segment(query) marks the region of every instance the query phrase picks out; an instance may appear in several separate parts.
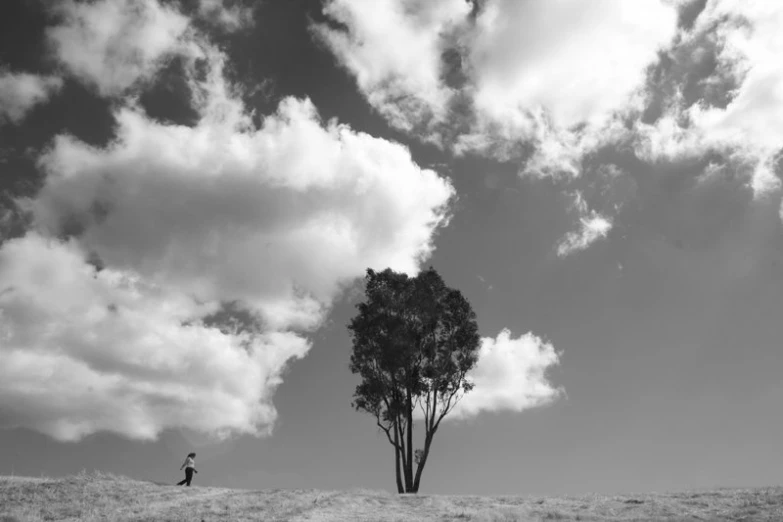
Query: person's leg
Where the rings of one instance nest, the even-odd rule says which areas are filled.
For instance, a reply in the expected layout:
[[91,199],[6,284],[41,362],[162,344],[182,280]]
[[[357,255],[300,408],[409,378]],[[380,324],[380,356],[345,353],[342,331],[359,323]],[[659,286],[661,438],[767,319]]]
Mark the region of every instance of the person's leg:
[[191,483],[193,475],[193,469],[191,468],[187,468],[186,471],[186,485],[190,487]]
[[180,486],[181,486],[185,484],[187,481],[187,475],[186,473],[186,478],[181,481],[175,485]]

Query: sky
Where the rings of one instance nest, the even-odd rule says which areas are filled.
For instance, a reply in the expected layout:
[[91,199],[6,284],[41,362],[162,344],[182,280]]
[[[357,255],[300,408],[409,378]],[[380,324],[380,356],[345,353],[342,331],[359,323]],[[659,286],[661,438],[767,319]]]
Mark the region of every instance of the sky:
[[781,482],[783,300],[783,67],[779,66],[783,4],[732,0],[528,0],[93,0],[6,0],[0,8],[0,474],[61,476],[91,469],[172,484],[187,452],[197,451],[198,486],[394,490],[393,451],[370,415],[351,409],[357,379],[348,368],[352,344],[346,326],[361,298],[361,280],[367,268],[415,273],[431,265],[472,303],[482,337],[477,365],[469,376],[476,385],[438,432],[422,480],[422,493],[498,495],[610,493],[773,485]]

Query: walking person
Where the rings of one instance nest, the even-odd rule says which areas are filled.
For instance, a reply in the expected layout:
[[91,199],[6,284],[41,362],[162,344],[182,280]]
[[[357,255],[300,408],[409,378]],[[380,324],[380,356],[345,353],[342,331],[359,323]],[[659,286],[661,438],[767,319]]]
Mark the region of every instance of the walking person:
[[189,453],[185,461],[182,465],[180,469],[181,470],[185,467],[185,479],[176,484],[178,486],[185,485],[190,486],[194,473],[198,473],[195,467],[195,461],[196,453]]

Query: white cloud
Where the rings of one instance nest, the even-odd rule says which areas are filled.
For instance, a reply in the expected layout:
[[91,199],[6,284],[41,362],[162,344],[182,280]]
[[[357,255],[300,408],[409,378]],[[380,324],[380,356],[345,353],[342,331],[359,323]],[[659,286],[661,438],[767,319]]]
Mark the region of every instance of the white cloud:
[[467,377],[475,384],[475,388],[463,396],[448,419],[461,419],[475,416],[482,412],[509,411],[518,412],[547,404],[555,400],[562,394],[562,390],[552,386],[547,377],[547,371],[559,363],[559,356],[551,344],[530,333],[514,338],[509,330],[503,329],[496,338],[486,337],[482,339],[477,364]]
[[514,156],[505,152],[521,143],[531,143],[534,147],[533,154],[523,169],[523,173],[539,176],[580,176],[582,156],[626,133],[618,116],[639,105],[638,91],[644,85],[646,67],[655,61],[657,51],[669,43],[675,33],[676,13],[673,7],[657,0],[648,0],[630,3],[619,0],[605,0],[587,3],[576,0],[552,2],[518,2],[511,0],[489,0],[476,21],[470,54],[476,120],[471,131],[458,140],[457,151],[462,152],[472,149],[504,159]]
[[470,133],[459,136],[453,148],[458,155],[470,152],[478,152],[502,161],[520,160],[522,144],[527,143],[533,144],[532,151],[519,170],[521,174],[542,178],[547,177],[572,179],[582,175],[582,161],[585,156],[603,146],[615,143],[626,136],[628,132],[621,120],[616,118],[609,120],[599,128],[589,125],[576,129],[557,128],[549,121],[544,110],[539,110],[513,122],[500,123],[481,117]]
[[6,120],[16,123],[20,122],[31,108],[44,102],[62,87],[62,82],[60,78],[49,76],[42,76],[26,73],[14,73],[7,70],[0,69],[0,123]]
[[[678,10],[684,9],[688,1],[648,0],[628,3],[622,0],[530,2],[486,0],[471,14],[461,3],[438,2],[439,6],[452,6],[442,25],[418,22],[419,3],[406,0],[386,1],[383,7],[395,16],[373,18],[373,11],[362,3],[345,0],[326,14],[344,25],[322,31],[339,44],[330,46],[340,62],[352,73],[372,105],[382,99],[391,123],[425,139],[444,139],[456,154],[477,153],[507,161],[518,161],[521,174],[572,180],[580,176],[603,147],[632,145],[638,157],[649,162],[697,157],[718,152],[737,177],[744,177],[757,199],[781,188],[780,158],[783,145],[783,71],[778,62],[783,50],[779,29],[783,22],[783,7],[774,2],[710,1],[690,25],[677,29]],[[598,211],[580,215],[580,230],[568,234],[557,248],[564,256],[606,236],[613,223],[612,212]],[[447,65],[442,57],[446,50],[460,55],[459,65]],[[462,77],[458,85],[444,79],[455,66]],[[396,122],[395,107],[406,115],[404,126]],[[427,120],[429,106],[438,114],[434,126]],[[416,110],[406,110],[410,99],[416,100]],[[417,48],[422,48],[420,61],[415,59]],[[394,19],[386,26],[378,20]]]
[[596,241],[607,236],[612,227],[611,220],[592,211],[589,216],[580,218],[580,230],[568,232],[560,242],[557,248],[558,256],[565,257],[573,253],[584,250]]
[[22,238],[6,241],[0,250],[0,397],[2,404],[0,427],[29,427],[63,441],[72,441],[100,430],[114,431],[130,438],[153,439],[162,429],[184,427],[212,433],[240,432],[257,434],[272,424],[276,415],[270,397],[281,380],[281,372],[287,359],[303,357],[310,345],[302,338],[288,332],[230,335],[202,325],[198,319],[215,305],[200,305],[188,295],[150,284],[130,271],[108,268],[98,272],[86,263],[79,244],[47,239],[33,232]]
[[166,58],[176,53],[185,52],[186,47],[183,38],[189,26],[189,19],[170,6],[162,4],[155,0],[100,0],[90,3],[65,0],[52,9],[62,18],[59,25],[49,28],[47,34],[57,58],[77,77],[96,88],[103,95],[118,95],[138,82],[150,79]]
[[757,197],[779,188],[781,182],[773,173],[775,156],[783,147],[783,69],[779,64],[783,46],[779,29],[783,21],[783,6],[773,2],[745,2],[730,0],[717,0],[709,3],[690,32],[684,34],[669,55],[682,68],[692,68],[712,52],[717,63],[714,73],[700,81],[705,91],[729,97],[728,104],[715,104],[706,96],[694,103],[680,94],[672,97],[663,116],[652,124],[638,123],[637,153],[648,159],[690,157],[702,155],[711,149],[727,155],[738,171],[747,173],[750,185]]
[[[318,323],[321,303],[329,303],[342,284],[363,273],[367,266],[386,266],[414,273],[420,258],[430,255],[432,230],[444,222],[441,208],[454,193],[450,185],[432,171],[418,169],[405,148],[334,123],[322,127],[310,102],[287,98],[281,103],[278,113],[267,118],[260,130],[242,129],[245,120],[218,122],[207,119],[194,128],[159,124],[130,108],[117,112],[118,140],[107,150],[97,150],[68,136],[60,136],[42,161],[50,175],[36,200],[30,203],[38,225],[54,234],[76,219],[84,224],[81,242],[110,265],[131,269],[156,283],[172,285],[203,300],[240,300],[258,309],[269,323],[286,327],[294,320],[302,327]],[[105,207],[109,214],[95,218],[94,208]]]
[[[537,151],[525,170],[538,175],[579,174],[581,156],[602,144],[619,131],[616,115],[638,105],[637,93],[644,84],[646,67],[655,61],[658,51],[669,43],[676,32],[676,6],[657,0],[646,0],[629,3],[622,0],[535,2],[508,0],[484,1],[474,21],[465,2],[436,2],[444,16],[421,22],[419,2],[385,0],[380,13],[376,3],[342,0],[329,3],[326,14],[345,25],[346,29],[321,29],[341,63],[354,74],[361,89],[372,105],[381,108],[393,125],[409,130],[416,126],[409,121],[433,111],[441,120],[454,93],[445,85],[441,54],[447,49],[460,52],[465,83],[459,93],[470,101],[469,114],[450,115],[457,120],[466,119],[468,128],[452,144],[457,152],[477,151],[509,160],[523,143],[534,143]],[[402,125],[395,109],[405,114]],[[410,109],[411,100],[415,100],[415,109]]]
[[200,0],[199,7],[199,14],[207,20],[217,24],[228,30],[236,30],[247,26],[252,23],[252,9],[238,4],[233,5],[229,5],[223,0]]
[[586,3],[578,0],[550,2],[520,2],[513,0],[489,0],[477,20],[471,56],[476,86],[475,101],[479,112],[494,121],[511,123],[524,132],[535,124],[527,114],[542,109],[555,128],[568,129],[582,124],[603,125],[615,111],[624,108],[633,92],[643,84],[645,67],[655,60],[657,50],[669,42],[675,33],[676,11],[658,0],[646,0],[629,3],[622,0],[604,0]]
[[[571,210],[577,211],[579,222],[579,229],[576,231],[570,231],[562,238],[557,247],[557,253],[559,257],[566,257],[571,254],[584,250],[598,240],[606,237],[612,228],[613,224],[611,218],[602,215],[594,210],[590,210],[581,192],[577,191],[575,195],[575,200]],[[620,175],[619,170],[615,167],[605,169],[609,176],[614,177]]]
[[[241,432],[264,433],[275,419],[271,396],[288,359],[302,357],[310,345],[303,335],[319,326],[339,291],[370,267],[414,272],[433,249],[433,233],[447,222],[447,205],[454,192],[450,183],[431,170],[418,168],[405,147],[355,131],[334,121],[324,124],[309,101],[287,98],[257,129],[221,73],[225,56],[208,48],[206,78],[189,75],[200,120],[193,128],[154,122],[133,105],[116,109],[116,138],[105,148],[96,148],[67,135],[58,136],[40,162],[47,175],[39,195],[19,203],[33,215],[34,229],[24,238],[1,245],[0,325],[6,336],[3,369],[14,374],[0,390],[0,402],[9,405],[0,423],[33,428],[65,440],[108,429],[146,439],[169,427],[183,427],[213,433]],[[221,333],[202,322],[227,302],[234,303],[259,321],[254,330]],[[107,267],[96,274],[86,258]],[[67,244],[46,238],[73,236]]]
[[333,20],[345,25],[347,31],[332,29],[324,25],[316,26],[315,31],[327,44],[343,67],[355,76],[359,89],[371,105],[389,120],[392,125],[409,130],[427,118],[442,119],[451,90],[441,82],[441,55],[445,47],[444,39],[464,21],[471,10],[471,4],[464,0],[381,0],[370,2],[363,0],[327,0],[323,12]]

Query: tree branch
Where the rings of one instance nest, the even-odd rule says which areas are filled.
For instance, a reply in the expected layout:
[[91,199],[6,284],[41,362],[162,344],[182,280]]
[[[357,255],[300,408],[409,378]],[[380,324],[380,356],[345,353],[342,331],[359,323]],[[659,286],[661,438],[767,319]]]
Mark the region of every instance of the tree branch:
[[382,429],[386,435],[389,441],[395,448],[400,449],[400,446],[393,441],[391,434],[391,427],[387,427],[382,424],[379,419],[376,418],[376,422],[378,427]]

